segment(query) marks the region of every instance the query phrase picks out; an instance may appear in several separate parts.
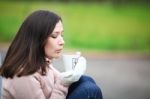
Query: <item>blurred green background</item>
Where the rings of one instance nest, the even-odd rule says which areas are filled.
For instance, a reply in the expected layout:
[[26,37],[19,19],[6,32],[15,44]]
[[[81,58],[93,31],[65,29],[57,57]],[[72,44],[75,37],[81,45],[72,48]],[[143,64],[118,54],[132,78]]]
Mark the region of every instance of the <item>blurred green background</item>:
[[[64,2],[59,2],[41,1],[35,2],[37,1],[25,1],[16,1],[15,2],[9,1],[0,1],[0,43],[10,43],[18,30],[24,19],[32,12],[36,10],[43,9],[54,11],[62,17],[64,25],[64,32],[65,30],[64,38],[66,43],[64,48],[73,49],[78,49],[86,51],[90,50],[91,51],[109,51],[133,52],[150,53],[150,8],[149,4],[143,3],[131,3],[97,2],[86,2],[83,0],[85,2],[67,2],[67,0]],[[112,1],[108,0],[106,1]],[[58,0],[53,0],[56,1]]]

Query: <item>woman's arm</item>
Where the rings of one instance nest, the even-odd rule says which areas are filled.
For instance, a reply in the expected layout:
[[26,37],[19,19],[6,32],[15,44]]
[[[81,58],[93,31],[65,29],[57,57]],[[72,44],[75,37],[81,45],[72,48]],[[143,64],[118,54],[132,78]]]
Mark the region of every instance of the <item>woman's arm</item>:
[[[50,66],[50,67],[52,70],[54,74],[54,87],[52,92],[51,97],[58,97],[54,99],[66,99],[67,93],[68,95],[68,90],[69,86],[65,86],[60,78],[60,72],[51,65]],[[52,99],[54,98],[49,98]]]
[[23,77],[15,77],[12,79],[4,79],[3,84],[2,99],[46,99],[44,94],[42,90],[40,82],[36,80],[33,76],[27,76]]
[[35,74],[35,79],[39,82],[44,95],[46,98],[47,99],[66,99],[66,98],[68,91],[68,86],[64,86],[62,82],[59,77],[59,70],[58,72],[55,68],[51,68],[48,72],[48,73],[45,77],[47,78],[45,78],[38,73]]
[[3,89],[2,92],[2,99],[13,99],[13,96],[9,93],[10,92],[5,89]]

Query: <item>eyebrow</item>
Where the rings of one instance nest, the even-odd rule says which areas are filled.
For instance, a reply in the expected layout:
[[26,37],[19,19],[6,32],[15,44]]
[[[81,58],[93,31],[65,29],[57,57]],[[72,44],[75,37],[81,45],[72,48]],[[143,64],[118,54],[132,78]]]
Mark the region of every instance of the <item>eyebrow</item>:
[[55,31],[52,33],[58,33],[56,34],[63,33],[64,33],[64,30],[60,32],[59,31]]

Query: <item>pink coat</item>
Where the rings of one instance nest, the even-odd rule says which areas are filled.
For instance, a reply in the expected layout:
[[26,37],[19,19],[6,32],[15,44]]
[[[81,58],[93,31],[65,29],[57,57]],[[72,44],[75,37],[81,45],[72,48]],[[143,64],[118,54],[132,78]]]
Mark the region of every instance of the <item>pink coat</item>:
[[60,73],[52,66],[51,65],[47,75],[45,76],[43,76],[37,72],[32,75],[20,77],[15,77],[12,79],[3,79],[3,86],[2,95],[2,99],[66,99],[66,96],[68,92],[68,86],[64,86],[58,77]]

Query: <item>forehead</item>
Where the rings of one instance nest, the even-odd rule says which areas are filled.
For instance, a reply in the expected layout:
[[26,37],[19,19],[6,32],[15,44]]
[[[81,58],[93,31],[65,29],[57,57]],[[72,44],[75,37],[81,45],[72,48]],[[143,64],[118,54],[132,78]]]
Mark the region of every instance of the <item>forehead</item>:
[[63,31],[63,25],[61,21],[60,20],[57,24],[56,22],[56,25],[54,29],[54,33],[56,31]]

